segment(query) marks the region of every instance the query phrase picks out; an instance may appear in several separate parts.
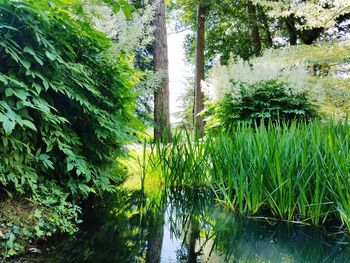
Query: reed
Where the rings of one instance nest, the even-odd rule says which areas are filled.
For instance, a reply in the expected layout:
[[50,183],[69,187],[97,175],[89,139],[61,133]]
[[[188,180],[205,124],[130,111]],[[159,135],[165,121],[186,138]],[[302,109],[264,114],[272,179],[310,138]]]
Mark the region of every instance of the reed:
[[149,152],[148,163],[153,169],[161,167],[162,174],[166,188],[178,188],[183,186],[197,188],[208,188],[212,190],[218,202],[241,214],[271,216],[285,220],[311,223],[318,225],[334,220],[344,224],[350,229],[350,127],[347,121],[336,123],[331,121],[326,123],[317,121],[309,124],[292,123],[287,125],[271,125],[252,128],[242,125],[237,127],[229,133],[222,132],[207,135],[203,139],[199,139],[185,131],[175,134],[172,144],[163,145],[159,143],[151,147]]

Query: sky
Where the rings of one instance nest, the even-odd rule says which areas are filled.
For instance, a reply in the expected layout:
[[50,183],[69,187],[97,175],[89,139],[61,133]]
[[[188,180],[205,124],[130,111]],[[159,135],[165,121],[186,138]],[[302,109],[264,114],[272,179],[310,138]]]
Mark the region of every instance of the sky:
[[173,125],[181,120],[176,119],[174,115],[175,112],[181,111],[179,99],[186,86],[186,77],[193,75],[193,71],[192,67],[185,62],[185,54],[183,46],[184,40],[188,32],[184,31],[179,33],[168,33],[168,42],[169,64],[169,80],[170,102],[170,120]]

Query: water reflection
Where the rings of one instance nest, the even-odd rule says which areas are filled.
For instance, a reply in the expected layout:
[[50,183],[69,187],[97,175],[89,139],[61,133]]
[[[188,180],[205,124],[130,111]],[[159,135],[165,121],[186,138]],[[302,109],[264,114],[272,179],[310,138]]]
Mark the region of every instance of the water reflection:
[[133,192],[120,191],[115,195],[94,205],[88,212],[81,231],[74,237],[58,242],[50,252],[40,258],[28,262],[116,262],[144,262],[148,263],[171,262],[318,262],[350,262],[349,239],[344,235],[328,235],[324,232],[313,228],[282,223],[270,224],[265,221],[249,220],[240,218],[216,205],[209,193],[187,189],[178,189],[166,194],[151,198],[147,198],[137,191]]

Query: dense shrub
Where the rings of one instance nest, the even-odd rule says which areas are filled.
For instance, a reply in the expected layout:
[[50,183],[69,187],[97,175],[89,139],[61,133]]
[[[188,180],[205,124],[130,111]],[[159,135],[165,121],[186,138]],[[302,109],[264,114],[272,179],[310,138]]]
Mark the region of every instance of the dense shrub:
[[93,29],[87,21],[72,13],[70,8],[61,8],[55,5],[55,1],[12,1],[0,0],[0,7],[0,191],[24,194],[41,205],[53,208],[57,207],[61,216],[70,214],[64,209],[75,206],[67,203],[85,197],[90,193],[113,190],[113,182],[116,178],[111,172],[115,157],[122,151],[122,144],[131,138],[134,106],[134,96],[132,92],[135,76],[126,58],[120,56],[117,60],[109,54],[111,41],[103,34]]
[[8,186],[13,186],[20,190],[36,190],[38,182],[43,179],[54,181],[74,194],[87,194],[92,191],[110,189],[109,164],[113,163],[115,156],[121,148],[121,143],[129,138],[133,98],[131,89],[133,72],[122,58],[115,63],[108,54],[110,42],[104,35],[92,29],[88,23],[76,20],[65,10],[57,9],[41,10],[35,5],[20,1],[1,4],[0,51],[1,62],[0,69],[0,89],[1,157],[0,164],[1,184]]
[[238,94],[229,93],[216,104],[212,106],[211,113],[222,127],[228,128],[240,122],[248,123],[252,124],[256,123],[259,125],[263,121],[265,125],[268,121],[275,122],[297,120],[309,121],[317,116],[315,106],[310,103],[307,98],[307,94],[303,92],[296,92],[289,86],[285,83],[271,80],[269,81],[263,81],[252,84],[242,83],[243,82],[233,83]]

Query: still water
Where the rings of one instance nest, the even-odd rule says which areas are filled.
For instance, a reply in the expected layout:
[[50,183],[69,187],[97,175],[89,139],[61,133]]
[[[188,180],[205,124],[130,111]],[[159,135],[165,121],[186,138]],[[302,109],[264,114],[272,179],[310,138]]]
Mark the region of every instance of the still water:
[[22,260],[22,262],[80,262],[103,263],[144,262],[148,263],[193,262],[343,262],[350,262],[350,251],[349,238],[332,228],[332,233],[312,227],[273,221],[242,218],[215,204],[212,197],[208,193],[189,190],[183,190],[162,195],[156,195],[151,198],[147,198],[138,191],[130,192],[121,189],[118,193],[94,204],[86,211],[84,221],[81,227],[81,231],[73,237],[65,238],[55,243],[48,251],[36,258]]

